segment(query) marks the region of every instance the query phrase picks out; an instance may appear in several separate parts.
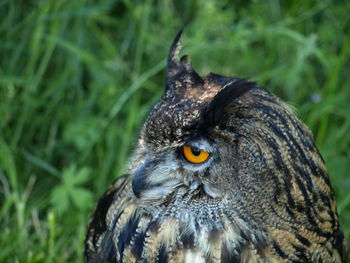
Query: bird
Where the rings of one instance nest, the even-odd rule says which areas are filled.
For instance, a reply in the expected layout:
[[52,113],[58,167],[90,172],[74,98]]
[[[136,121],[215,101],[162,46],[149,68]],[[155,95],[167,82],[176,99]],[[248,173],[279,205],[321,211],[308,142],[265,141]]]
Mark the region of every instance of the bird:
[[182,30],[175,37],[167,59],[165,89],[161,98],[151,110],[143,125],[127,172],[113,183],[99,200],[88,224],[85,245],[84,259],[86,263],[109,262],[117,263],[128,262],[173,262],[194,263],[215,262],[267,263],[346,262],[347,242],[341,229],[333,192],[325,163],[315,144],[312,133],[285,102],[253,81],[235,76],[228,77],[214,73],[202,77],[193,69],[189,55],[180,57]]

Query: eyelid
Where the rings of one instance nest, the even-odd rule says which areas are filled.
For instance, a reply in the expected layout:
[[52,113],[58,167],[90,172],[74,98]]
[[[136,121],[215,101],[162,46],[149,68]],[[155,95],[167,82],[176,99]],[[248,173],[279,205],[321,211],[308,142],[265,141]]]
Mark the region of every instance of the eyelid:
[[213,149],[211,145],[205,140],[202,139],[198,141],[197,140],[195,141],[188,142],[182,145],[183,146],[185,146],[186,145],[199,150],[205,151],[209,153],[213,153]]

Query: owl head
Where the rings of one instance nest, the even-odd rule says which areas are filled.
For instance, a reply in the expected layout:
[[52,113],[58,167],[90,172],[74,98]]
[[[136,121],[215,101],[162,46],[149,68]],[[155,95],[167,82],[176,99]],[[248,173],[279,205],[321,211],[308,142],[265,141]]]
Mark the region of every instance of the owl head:
[[[181,193],[189,195],[198,202],[207,202],[211,200],[231,203],[244,214],[260,222],[273,210],[279,210],[279,216],[287,218],[295,218],[301,222],[309,220],[316,212],[310,212],[310,206],[328,202],[327,208],[333,201],[327,173],[323,162],[314,144],[311,132],[280,99],[251,81],[237,77],[227,77],[211,73],[203,78],[192,67],[188,56],[179,57],[181,32],[173,42],[168,58],[165,93],[151,111],[142,129],[136,153],[131,168],[133,173],[132,186],[135,195],[145,206],[157,206],[165,204]],[[326,215],[336,216],[334,211]]]

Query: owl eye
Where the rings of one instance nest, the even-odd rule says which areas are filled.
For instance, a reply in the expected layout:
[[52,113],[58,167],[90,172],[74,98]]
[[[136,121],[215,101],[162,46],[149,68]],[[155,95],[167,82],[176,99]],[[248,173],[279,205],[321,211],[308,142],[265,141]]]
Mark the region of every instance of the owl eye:
[[205,151],[201,150],[197,148],[185,145],[185,146],[182,147],[183,154],[186,160],[191,163],[199,164],[204,162],[208,159],[209,155],[209,153]]

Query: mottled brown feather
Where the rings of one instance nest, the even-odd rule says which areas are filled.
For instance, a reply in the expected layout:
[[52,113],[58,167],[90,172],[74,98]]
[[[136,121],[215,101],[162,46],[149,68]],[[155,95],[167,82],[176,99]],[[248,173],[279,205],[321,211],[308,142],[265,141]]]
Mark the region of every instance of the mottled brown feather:
[[[346,262],[346,242],[340,227],[334,198],[325,164],[313,141],[312,133],[295,115],[286,104],[269,92],[259,87],[256,83],[235,77],[226,77],[215,74],[201,77],[192,69],[189,58],[178,59],[180,33],[174,42],[168,59],[167,86],[164,95],[152,110],[144,125],[127,175],[116,180],[99,201],[89,223],[85,245],[85,262],[239,262],[246,263],[273,262],[278,263],[305,262]],[[210,152],[210,158],[202,164],[194,165],[187,162],[181,154],[181,148],[184,144]]]

